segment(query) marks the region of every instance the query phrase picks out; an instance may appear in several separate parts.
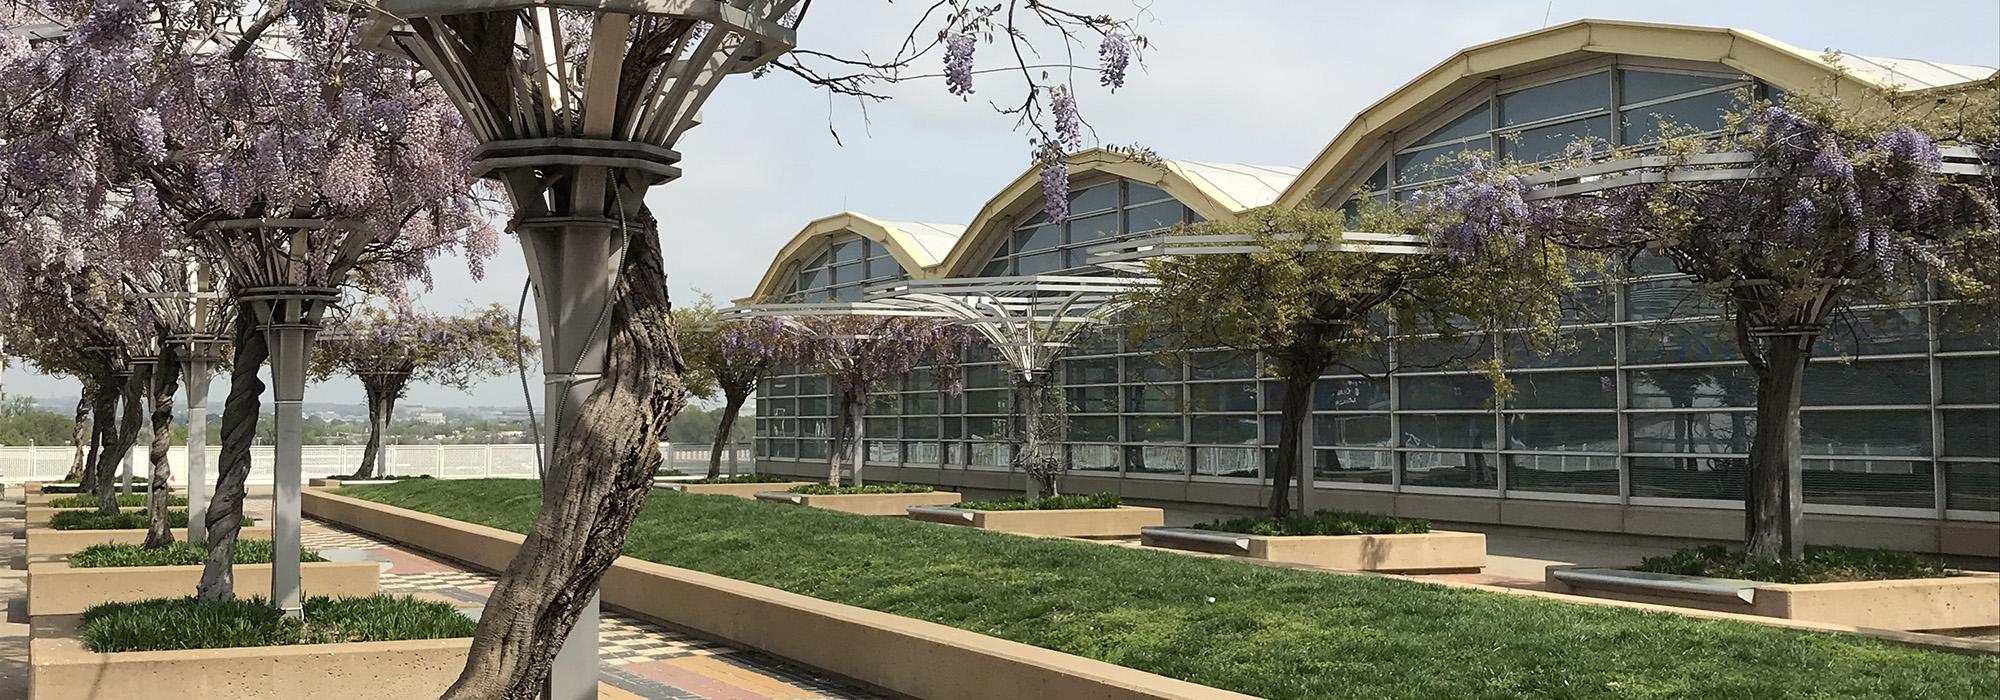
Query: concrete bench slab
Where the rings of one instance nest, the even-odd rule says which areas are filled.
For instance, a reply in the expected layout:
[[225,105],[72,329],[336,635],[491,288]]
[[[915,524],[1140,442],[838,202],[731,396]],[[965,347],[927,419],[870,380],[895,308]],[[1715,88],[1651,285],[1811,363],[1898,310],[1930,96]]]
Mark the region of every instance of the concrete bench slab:
[[991,511],[941,506],[912,506],[905,510],[913,520],[970,527],[1026,535],[1088,538],[1127,537],[1138,534],[1143,528],[1162,525],[1165,512],[1157,508],[1120,505],[1116,508]]
[[906,517],[908,508],[914,506],[937,506],[954,504],[963,500],[960,493],[938,491],[910,493],[816,495],[767,491],[755,494],[757,500],[804,506],[871,516]]
[[[1945,578],[1908,579],[1805,584],[1787,584],[1698,577],[1557,565],[1547,568],[1546,587],[1552,592],[1699,609],[1887,630],[1918,631],[2000,627],[2000,574],[1973,571]],[[1734,595],[1723,595],[1719,592],[1733,586],[1744,587]]]
[[1477,572],[1486,565],[1485,534],[1447,531],[1412,534],[1308,536],[1268,536],[1178,528],[1150,527],[1141,530],[1141,542],[1146,546],[1222,554],[1351,571],[1367,571],[1391,573],[1434,573]]

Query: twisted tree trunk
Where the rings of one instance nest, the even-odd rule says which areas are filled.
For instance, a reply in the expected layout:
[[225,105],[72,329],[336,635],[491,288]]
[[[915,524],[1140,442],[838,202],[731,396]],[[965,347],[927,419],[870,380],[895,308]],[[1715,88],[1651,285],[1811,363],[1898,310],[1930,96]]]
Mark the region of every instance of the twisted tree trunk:
[[368,479],[374,477],[377,460],[387,430],[392,417],[396,401],[403,392],[408,379],[407,375],[388,376],[372,375],[363,379],[370,415],[370,431],[363,458],[353,476],[358,479]]
[[656,225],[635,196],[637,233],[633,233],[613,292],[605,366],[600,380],[575,410],[573,427],[560,431],[543,488],[539,513],[528,535],[487,602],[462,675],[443,697],[454,700],[530,699],[538,697],[557,654],[611,563],[619,556],[627,530],[644,503],[662,459],[655,437],[686,401]]
[[64,481],[76,481],[82,478],[88,459],[94,462],[96,447],[95,437],[91,415],[92,385],[86,381],[75,409],[72,436],[72,443],[74,447],[73,461]]
[[170,348],[163,348],[154,369],[148,398],[151,405],[150,477],[147,498],[148,530],[143,546],[148,549],[163,548],[175,542],[168,516],[171,493],[169,453],[172,442],[173,416],[173,398],[178,389],[180,366],[178,359]]
[[[138,425],[143,418],[141,400],[143,387],[151,376],[142,366],[126,376],[113,378],[110,383],[116,386],[117,417],[116,424],[107,435],[108,440],[99,460],[98,475],[94,490],[100,514],[114,514],[118,512],[116,487],[118,468],[124,457],[130,453],[136,442]],[[113,409],[106,405],[106,415]]]
[[712,446],[709,462],[707,477],[713,479],[720,477],[723,454],[729,443],[732,430],[742,406],[746,403],[749,391],[747,387],[724,386],[725,403]]
[[1281,407],[1281,420],[1268,510],[1272,518],[1286,518],[1292,513],[1290,497],[1295,477],[1303,478],[1310,455],[1303,454],[1301,436],[1310,428],[1312,393],[1319,372],[1317,367],[1302,367],[1290,362],[1281,364],[1281,381],[1286,390]]
[[1811,353],[1799,346],[1811,340],[1790,336],[1771,339],[1764,355],[1764,362],[1757,366],[1756,430],[1752,441],[1746,487],[1746,556],[1766,562],[1803,555],[1803,534],[1795,525],[1802,499],[1790,477],[1800,467],[1801,451],[1800,411],[1804,373]]
[[854,457],[854,484],[860,485],[862,463],[866,459],[857,439],[861,418],[865,409],[864,398],[859,392],[842,387],[839,398],[840,405],[836,424],[832,431],[832,442],[829,451],[827,485],[836,487],[840,486],[843,466],[852,449]]
[[118,394],[122,387],[114,375],[92,383],[92,433],[90,453],[79,483],[81,492],[95,495],[100,481],[109,481],[104,469],[105,456],[111,451],[114,444]]
[[245,495],[245,482],[251,469],[251,448],[255,438],[264,384],[257,375],[268,356],[269,349],[264,335],[257,327],[254,312],[246,308],[238,313],[233,331],[233,351],[230,386],[221,421],[221,449],[217,465],[216,486],[206,512],[208,555],[196,595],[203,600],[233,600],[233,554],[239,535]]

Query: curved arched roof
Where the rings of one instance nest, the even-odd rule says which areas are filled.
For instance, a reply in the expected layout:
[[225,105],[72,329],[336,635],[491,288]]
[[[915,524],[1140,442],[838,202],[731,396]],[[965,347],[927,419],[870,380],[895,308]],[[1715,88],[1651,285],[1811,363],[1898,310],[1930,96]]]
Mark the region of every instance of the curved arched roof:
[[[1090,149],[1068,157],[1071,183],[1088,184],[1093,178],[1114,177],[1128,179],[1161,189],[1206,219],[1225,218],[1245,210],[1273,203],[1298,174],[1298,168],[1174,160],[1142,161],[1114,150]],[[983,266],[992,248],[1014,228],[1013,223],[1040,211],[1043,202],[1038,169],[1030,168],[991,198],[966,228],[966,233],[940,265],[939,274],[946,277]]]
[[1383,138],[1420,120],[1485,80],[1507,73],[1520,73],[1596,55],[1622,55],[1723,64],[1789,91],[1829,90],[1833,96],[1860,102],[1889,90],[1922,91],[1995,80],[1995,68],[1849,55],[1841,57],[1838,69],[1825,63],[1822,52],[1804,50],[1747,30],[1593,19],[1583,19],[1464,49],[1360,112],[1313,160],[1277,201],[1288,206],[1312,203],[1324,189],[1339,186]]
[[843,212],[815,220],[798,232],[776,255],[753,293],[747,300],[769,300],[786,291],[783,273],[828,246],[832,239],[851,233],[882,244],[903,269],[913,278],[929,277],[942,259],[951,251],[966,229],[963,225],[885,221],[857,212]]

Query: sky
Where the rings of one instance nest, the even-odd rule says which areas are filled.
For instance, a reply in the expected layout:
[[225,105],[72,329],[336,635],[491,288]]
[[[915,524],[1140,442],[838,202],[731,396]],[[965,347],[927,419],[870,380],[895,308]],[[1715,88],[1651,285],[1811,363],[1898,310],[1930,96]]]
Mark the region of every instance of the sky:
[[[1589,2],[1575,0],[1350,2],[1325,0],[1060,0],[1052,3],[1079,12],[1135,18],[1151,45],[1121,90],[1101,90],[1093,73],[1077,74],[1079,104],[1099,144],[1143,144],[1167,158],[1302,167],[1360,110],[1462,48],[1584,17],[1746,28],[1802,48],[1990,66],[2000,65],[2000,3],[1992,0],[1879,2],[1702,0]],[[991,106],[1020,100],[1021,82],[1004,73],[978,75],[969,101],[948,95],[941,80],[920,80],[882,88],[895,98],[864,108],[775,71],[761,78],[728,78],[705,105],[702,123],[681,139],[683,178],[653,189],[647,201],[660,223],[669,282],[677,304],[709,293],[722,304],[750,293],[779,248],[812,219],[852,210],[887,220],[963,223],[1030,164],[1027,135]],[[799,31],[800,46],[846,56],[893,52],[928,1],[841,0],[818,3]],[[421,305],[438,312],[499,302],[513,308],[527,276],[518,247],[509,239],[478,281],[456,259],[438,264],[435,287],[418,295]],[[511,375],[485,381],[467,390],[415,385],[404,403],[440,406],[509,406],[521,403],[520,379]],[[5,376],[7,394],[73,397],[77,388],[66,380],[37,376],[16,364]],[[359,383],[340,379],[308,388],[309,402],[360,403]],[[981,44],[975,56],[975,68],[1004,66],[1003,48]],[[1094,60],[1094,45],[1078,55]]]

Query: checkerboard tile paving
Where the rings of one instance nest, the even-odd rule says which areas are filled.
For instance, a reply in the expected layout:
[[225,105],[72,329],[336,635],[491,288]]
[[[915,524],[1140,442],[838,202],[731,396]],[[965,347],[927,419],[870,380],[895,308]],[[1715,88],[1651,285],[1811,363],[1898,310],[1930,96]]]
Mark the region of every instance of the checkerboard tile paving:
[[[876,700],[880,696],[853,689],[837,680],[780,659],[606,610],[600,621],[601,697],[635,697],[671,700]],[[359,550],[385,566],[381,576],[382,592],[456,601],[464,609],[483,605],[498,577],[402,548],[359,532],[346,531],[325,522],[309,521],[302,538],[307,548]]]

